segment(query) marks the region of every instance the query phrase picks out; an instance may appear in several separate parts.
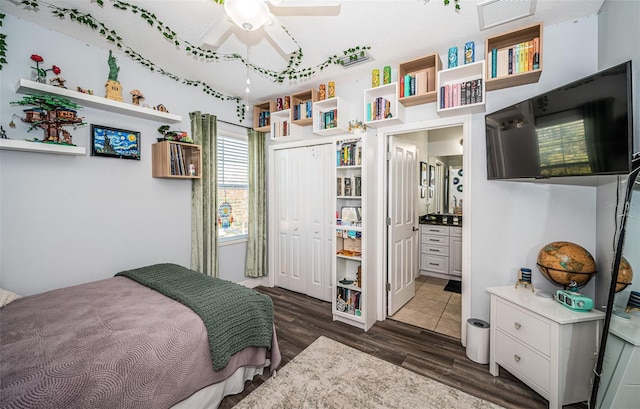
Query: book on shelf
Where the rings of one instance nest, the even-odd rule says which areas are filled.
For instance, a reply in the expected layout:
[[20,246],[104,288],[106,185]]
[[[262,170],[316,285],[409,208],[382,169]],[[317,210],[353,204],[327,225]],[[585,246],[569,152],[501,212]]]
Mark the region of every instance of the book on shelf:
[[343,182],[343,178],[341,177],[337,177],[336,184],[336,189],[337,187],[336,194],[339,197],[344,195]]
[[483,102],[483,79],[476,79],[473,80],[457,83],[446,84],[440,87],[439,93],[440,97],[439,105],[440,109],[459,107],[465,105],[474,104]]
[[352,183],[351,178],[347,177],[344,180],[344,196],[353,196]]
[[508,75],[523,73],[539,69],[540,53],[540,38],[536,37],[530,40],[521,42],[507,47],[489,49],[487,58],[489,66],[488,72],[491,78],[499,78]]
[[361,175],[354,175],[353,177],[354,195],[358,197],[362,196],[362,192]]
[[415,91],[416,95],[420,95],[425,94],[428,92],[428,74],[426,69],[416,72],[415,77]]
[[336,166],[360,166],[362,159],[362,148],[360,140],[350,140],[348,141],[339,141],[335,144],[337,144],[336,153],[337,157]]

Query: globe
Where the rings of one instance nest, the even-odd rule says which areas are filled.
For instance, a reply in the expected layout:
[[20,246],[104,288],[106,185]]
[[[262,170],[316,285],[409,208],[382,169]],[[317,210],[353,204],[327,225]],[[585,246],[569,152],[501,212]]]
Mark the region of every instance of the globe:
[[633,276],[633,271],[631,266],[626,258],[622,255],[620,262],[616,284],[615,293],[619,292],[625,289],[632,282]]
[[571,242],[563,241],[558,241],[547,244],[539,251],[537,259],[537,265],[542,274],[548,279],[557,284],[569,287],[573,281],[579,287],[586,284],[597,272],[595,260],[589,252],[579,245]]

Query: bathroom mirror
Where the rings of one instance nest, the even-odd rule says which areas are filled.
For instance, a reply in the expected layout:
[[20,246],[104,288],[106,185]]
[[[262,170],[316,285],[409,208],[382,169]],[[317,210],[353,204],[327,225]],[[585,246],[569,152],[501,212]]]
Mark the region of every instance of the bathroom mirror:
[[590,408],[629,408],[638,406],[638,368],[640,368],[640,179],[638,175],[640,171],[640,158],[636,158],[633,163],[633,170],[627,180],[626,190],[612,271],[612,276],[607,303],[605,319],[590,401]]

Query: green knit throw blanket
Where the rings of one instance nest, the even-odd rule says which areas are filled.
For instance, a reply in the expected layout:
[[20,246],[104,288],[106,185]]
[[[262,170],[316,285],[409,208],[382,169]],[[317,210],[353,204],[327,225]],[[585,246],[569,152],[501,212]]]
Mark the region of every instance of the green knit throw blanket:
[[115,276],[123,276],[131,279],[183,304],[191,309],[201,317],[207,330],[214,370],[221,370],[226,366],[232,355],[247,347],[271,347],[273,328],[273,302],[269,296],[235,283],[205,275],[175,264],[158,264],[120,272]]

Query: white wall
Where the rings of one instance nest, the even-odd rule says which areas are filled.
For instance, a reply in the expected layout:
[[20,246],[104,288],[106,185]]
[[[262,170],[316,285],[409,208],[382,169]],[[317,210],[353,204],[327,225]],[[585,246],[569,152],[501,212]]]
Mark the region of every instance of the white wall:
[[[159,262],[172,262],[190,266],[190,233],[191,181],[151,178],[151,146],[160,135],[156,130],[162,123],[86,108],[79,112],[88,124],[97,124],[141,132],[141,161],[85,156],[68,156],[0,150],[0,286],[24,295],[109,277],[121,270]],[[108,78],[107,51],[7,15],[3,22],[2,32],[7,35],[7,63],[0,72],[0,122],[11,139],[43,138],[42,131],[34,130],[27,134],[27,124],[14,117],[16,128],[7,127],[14,114],[19,114],[24,107],[12,106],[8,102],[21,100],[22,94],[15,94],[15,86],[20,78],[30,79],[31,54],[40,54],[44,59],[43,66],[58,65],[69,89],[79,86],[94,90],[96,95],[104,95],[104,84]],[[171,113],[183,116],[182,124],[171,124],[171,128],[190,132],[188,113],[196,110],[217,115],[219,119],[236,122],[235,103],[224,103],[191,86],[186,86],[144,68],[123,55],[117,55],[124,100],[130,102],[128,92],[134,88],[142,90],[149,105],[164,104]],[[221,277],[235,281],[244,280],[244,245],[221,247]],[[90,129],[88,125],[75,130],[68,128],[77,146],[88,147]],[[240,256],[243,264],[237,267]]]
[[[634,114],[634,152],[640,151],[640,93],[640,37],[640,26],[637,22],[640,18],[640,2],[625,0],[607,0],[604,5],[599,15],[598,38],[598,69],[602,70],[629,60],[632,60],[632,74]],[[599,308],[606,304],[610,284],[615,242],[612,238],[615,233],[616,225],[614,221],[617,215],[621,214],[621,209],[617,208],[615,199],[618,183],[610,183],[598,188],[597,225],[597,254],[596,258],[600,274],[596,278],[596,301],[595,305]],[[621,178],[620,201],[624,199],[625,184],[626,178]]]
[[[25,294],[111,276],[121,269],[161,261],[189,264],[190,184],[186,182],[151,178],[150,145],[156,140],[158,123],[87,109],[82,112],[89,122],[142,131],[142,161],[130,161],[90,157],[69,157],[0,151],[0,252],[0,286]],[[472,115],[471,133],[470,168],[465,170],[465,180],[473,192],[471,225],[471,315],[486,320],[489,315],[489,299],[485,291],[486,286],[513,284],[517,268],[527,266],[534,270],[534,283],[538,288],[552,287],[535,268],[536,253],[546,243],[557,240],[578,242],[594,254],[596,245],[596,188],[486,180],[484,113]],[[21,99],[14,92],[16,80],[29,75],[30,53],[41,53],[47,63],[60,65],[70,86],[80,85],[100,93],[107,75],[106,51],[6,16],[3,31],[7,36],[9,62],[0,73],[2,100],[1,124],[7,124],[18,108],[7,106],[5,101]],[[486,112],[491,112],[597,71],[598,17],[593,17],[544,28],[544,71],[538,83],[488,92]],[[163,103],[174,113],[184,116],[182,128],[188,130],[188,112],[195,110],[214,113],[224,120],[235,120],[235,104],[224,103],[146,70],[124,57],[119,57],[120,79],[125,90],[136,88],[143,90],[149,104]],[[370,77],[343,84],[336,78],[338,96],[348,101],[352,119],[363,119],[363,91],[370,86]],[[437,119],[435,103],[407,108],[405,123],[419,123]],[[83,128],[72,132],[77,145],[87,146],[89,129]],[[484,37],[473,38],[481,56]],[[449,44],[443,44],[440,54],[444,61]],[[394,61],[379,61],[380,66],[398,64]],[[233,269],[221,268],[221,272],[242,270],[236,264]],[[593,281],[584,291],[593,293]],[[83,69],[81,62],[90,64],[91,70]],[[222,260],[229,260],[226,248]],[[305,135],[310,136],[311,130],[305,128]],[[18,137],[12,129],[9,137]]]

